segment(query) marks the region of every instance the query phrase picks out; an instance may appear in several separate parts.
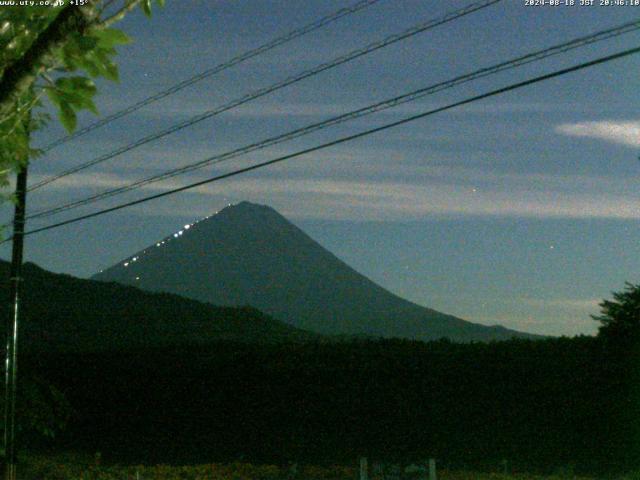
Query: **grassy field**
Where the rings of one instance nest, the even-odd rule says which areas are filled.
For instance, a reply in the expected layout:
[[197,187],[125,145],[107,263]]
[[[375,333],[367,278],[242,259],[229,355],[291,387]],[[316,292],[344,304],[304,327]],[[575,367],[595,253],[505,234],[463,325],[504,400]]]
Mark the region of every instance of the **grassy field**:
[[[107,466],[97,465],[93,462],[64,458],[31,457],[20,463],[19,478],[39,480],[357,480],[358,472],[356,468],[341,466],[324,467],[312,466],[301,466],[293,477],[288,469],[272,465],[255,465],[244,463],[220,464],[209,464],[189,466],[170,466],[166,465],[144,466]],[[542,476],[527,474],[478,473],[440,470],[438,474],[438,480],[601,480],[590,477],[583,477],[571,475],[562,475]],[[619,477],[615,480],[637,480],[640,476],[631,475],[626,477]],[[421,476],[411,476],[412,480],[420,480]],[[370,480],[383,480],[373,476]]]

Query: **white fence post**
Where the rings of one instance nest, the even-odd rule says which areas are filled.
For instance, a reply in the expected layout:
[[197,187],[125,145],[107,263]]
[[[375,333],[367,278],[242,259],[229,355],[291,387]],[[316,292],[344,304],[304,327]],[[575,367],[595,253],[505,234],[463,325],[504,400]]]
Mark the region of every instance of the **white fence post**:
[[436,460],[432,458],[430,458],[428,463],[429,469],[429,480],[437,480],[436,465]]
[[360,460],[360,480],[368,480],[368,467],[367,458],[365,457],[361,457]]

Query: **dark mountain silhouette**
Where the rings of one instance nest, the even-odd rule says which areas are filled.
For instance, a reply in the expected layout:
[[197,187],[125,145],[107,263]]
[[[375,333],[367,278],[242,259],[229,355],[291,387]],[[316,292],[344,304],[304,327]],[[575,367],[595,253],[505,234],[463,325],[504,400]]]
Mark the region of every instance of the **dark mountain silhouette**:
[[[152,293],[115,283],[97,282],[49,272],[27,262],[24,267],[23,317],[21,321],[19,335],[21,349],[43,351],[92,351],[202,344],[223,340],[246,342],[275,342],[287,340],[307,340],[319,336],[293,328],[250,307],[231,308],[218,307],[166,293]],[[0,261],[0,295],[8,299],[9,263]],[[4,301],[0,307],[2,326],[8,314],[9,305]]]
[[427,340],[445,337],[458,341],[478,341],[499,340],[515,337],[535,337],[498,326],[479,325],[414,304],[391,293],[349,267],[270,207],[244,202],[224,209],[212,216],[188,226],[127,259],[95,275],[93,279],[133,285],[149,291],[168,292],[217,305],[251,305],[272,316],[296,327],[325,334],[367,335]]

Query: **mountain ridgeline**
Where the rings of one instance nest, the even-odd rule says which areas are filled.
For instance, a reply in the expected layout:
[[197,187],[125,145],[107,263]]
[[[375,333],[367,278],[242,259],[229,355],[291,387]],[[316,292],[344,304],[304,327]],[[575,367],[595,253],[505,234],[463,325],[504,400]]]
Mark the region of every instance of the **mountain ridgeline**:
[[[251,307],[219,307],[165,293],[152,293],[119,284],[98,282],[49,272],[27,262],[23,268],[25,283],[23,290],[23,316],[20,327],[20,348],[27,351],[82,352],[137,349],[141,347],[168,347],[203,344],[219,341],[228,341],[256,343],[287,341],[305,341],[318,336],[301,331],[274,319]],[[9,264],[0,260],[0,278],[9,278]],[[10,306],[5,302],[0,305],[1,318],[6,320]],[[1,283],[0,292],[6,299],[9,295],[7,281]]]
[[223,209],[219,213],[190,225],[94,276],[95,280],[116,282],[155,292],[168,292],[215,305],[232,306],[249,305],[297,328],[328,335],[365,335],[423,340],[446,338],[461,342],[502,340],[514,337],[535,337],[498,326],[483,326],[412,303],[391,293],[351,268],[270,207],[242,202]]

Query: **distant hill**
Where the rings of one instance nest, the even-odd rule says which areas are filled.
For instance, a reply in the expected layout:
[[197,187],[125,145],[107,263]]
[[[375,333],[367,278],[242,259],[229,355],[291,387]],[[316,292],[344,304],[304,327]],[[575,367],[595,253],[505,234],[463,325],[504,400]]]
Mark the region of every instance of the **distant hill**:
[[190,225],[94,276],[96,280],[117,282],[156,292],[168,292],[218,305],[251,305],[278,319],[296,327],[324,334],[367,335],[425,340],[447,337],[456,341],[481,341],[500,340],[516,337],[536,337],[497,326],[486,326],[473,323],[412,303],[391,293],[351,268],[270,207],[243,202],[223,209],[215,215]]
[[[19,335],[21,349],[43,351],[91,351],[127,349],[143,347],[160,347],[190,344],[205,344],[221,340],[268,343],[289,340],[307,340],[318,336],[297,329],[274,319],[251,307],[228,308],[215,306],[165,293],[149,293],[133,287],[76,278],[46,271],[28,262],[24,267],[25,282],[23,312]],[[9,264],[0,260],[0,295],[8,299]],[[8,304],[4,301],[0,307],[2,326],[8,313]]]

